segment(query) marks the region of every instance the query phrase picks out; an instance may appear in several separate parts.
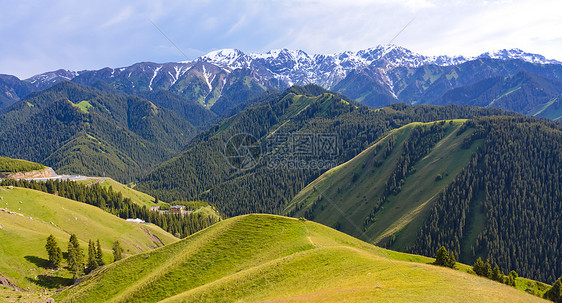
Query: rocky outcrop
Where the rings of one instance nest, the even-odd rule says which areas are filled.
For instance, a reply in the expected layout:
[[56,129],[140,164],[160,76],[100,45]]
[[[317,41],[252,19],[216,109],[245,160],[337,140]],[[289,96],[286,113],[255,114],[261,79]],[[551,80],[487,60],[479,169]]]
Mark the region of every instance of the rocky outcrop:
[[42,178],[49,178],[56,177],[57,175],[55,171],[52,168],[48,167],[44,169],[39,171],[23,172],[13,173],[6,175],[0,175],[1,178],[20,179]]
[[24,291],[24,290],[18,287],[12,283],[6,278],[2,275],[0,273],[0,285],[8,287],[13,289],[17,291]]

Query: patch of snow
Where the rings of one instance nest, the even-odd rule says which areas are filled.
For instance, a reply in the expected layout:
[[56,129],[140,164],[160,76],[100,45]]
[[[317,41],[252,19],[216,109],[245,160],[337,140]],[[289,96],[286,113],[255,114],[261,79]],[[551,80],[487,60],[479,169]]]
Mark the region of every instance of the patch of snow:
[[153,81],[157,75],[159,71],[162,67],[163,66],[158,66],[160,67],[157,67],[154,71],[153,75],[149,83],[149,90],[151,91],[153,90],[152,85]]
[[[209,81],[210,76],[214,75],[211,73],[207,73],[204,63],[202,66],[203,72],[203,76],[209,89],[209,92],[213,91],[212,90],[212,86],[211,81]],[[214,77],[213,78],[214,80]]]

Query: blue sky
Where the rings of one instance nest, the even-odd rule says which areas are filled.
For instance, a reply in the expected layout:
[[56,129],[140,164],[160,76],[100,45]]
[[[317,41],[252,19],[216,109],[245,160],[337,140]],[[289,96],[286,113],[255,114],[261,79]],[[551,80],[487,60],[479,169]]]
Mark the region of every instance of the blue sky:
[[261,52],[278,48],[301,49],[310,53],[334,53],[346,50],[358,50],[388,43],[408,22],[413,21],[392,43],[426,55],[444,54],[472,56],[491,50],[507,48],[520,48],[526,51],[543,54],[548,58],[562,60],[562,1],[554,0],[520,1],[494,0],[405,0],[401,1],[383,0],[283,0],[259,1],[255,0],[131,1],[62,1],[40,0],[22,1],[0,0],[2,10],[0,14],[0,73],[11,74],[24,78],[43,72],[60,68],[77,70],[127,66],[140,61],[164,62],[183,61],[187,58],[171,44],[150,22],[156,24],[191,60],[214,49],[236,48],[246,52]]

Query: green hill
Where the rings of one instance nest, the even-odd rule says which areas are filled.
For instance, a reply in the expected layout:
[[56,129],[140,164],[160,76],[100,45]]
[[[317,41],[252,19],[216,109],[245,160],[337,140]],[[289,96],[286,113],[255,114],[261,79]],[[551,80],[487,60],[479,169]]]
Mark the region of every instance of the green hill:
[[36,163],[23,160],[7,158],[8,157],[0,157],[0,174],[4,173],[6,174],[22,172],[28,172],[32,171],[41,170],[45,168],[43,165]]
[[[95,184],[100,184],[102,187],[107,188],[111,187],[115,192],[120,192],[123,196],[123,198],[129,198],[135,204],[149,208],[153,206],[156,206],[155,202],[155,198],[145,193],[136,190],[128,186],[114,180],[111,178],[101,177],[99,178],[93,178],[86,180],[78,181],[78,182],[88,186]],[[159,205],[166,204],[160,201]]]
[[[330,167],[307,166],[285,169],[281,167],[271,167],[277,160],[277,155],[271,147],[277,145],[281,146],[284,139],[288,142],[302,134],[312,140],[317,140],[319,135],[335,138],[337,145],[333,152],[310,156],[290,153],[284,163],[298,163],[301,159],[308,163],[318,161],[339,164],[349,160],[379,139],[388,131],[415,121],[433,121],[441,119],[464,118],[505,113],[496,109],[475,108],[454,106],[441,107],[431,106],[414,107],[398,104],[376,110],[359,105],[345,97],[313,85],[303,87],[292,87],[284,92],[272,93],[251,106],[197,136],[183,152],[159,166],[139,181],[138,189],[166,201],[181,200],[206,200],[216,205],[221,213],[230,216],[251,213],[280,213],[296,194]],[[256,165],[247,169],[238,169],[229,163],[224,151],[229,140],[243,134],[255,138],[262,151],[257,158]],[[313,148],[313,141],[309,141],[307,148]],[[297,144],[287,143],[289,149]]]
[[[414,130],[421,127],[429,128],[436,123],[413,123],[392,131],[386,137],[370,147],[351,160],[325,173],[302,190],[285,209],[285,213],[298,217],[302,216],[336,228],[347,233],[379,245],[384,245],[389,239],[411,223],[416,224],[415,219],[427,211],[437,193],[444,189],[467,164],[477,145],[469,149],[461,148],[463,142],[473,131],[468,131],[460,134],[459,130],[465,120],[448,120],[443,125],[437,124],[443,131],[442,138],[434,144],[435,148],[416,163],[414,163],[413,173],[402,181],[400,192],[390,196],[383,204],[380,197],[384,196],[386,182],[398,164],[404,149],[404,145],[411,137]],[[402,233],[392,247],[396,249],[404,249],[415,241],[416,229]],[[369,217],[376,204],[381,209]],[[440,180],[436,181],[438,175]]]
[[55,236],[61,250],[66,251],[68,240],[72,233],[77,235],[83,249],[87,249],[89,240],[100,240],[105,256],[106,263],[112,262],[111,248],[114,241],[119,240],[124,248],[126,255],[134,254],[177,241],[175,237],[154,225],[144,225],[127,222],[96,207],[53,195],[29,189],[0,187],[0,207],[6,211],[0,211],[0,273],[17,286],[21,288],[35,290],[42,288],[57,288],[72,283],[71,279],[72,275],[65,270],[54,271],[46,268],[47,256],[45,249],[46,238],[51,234]]
[[0,112],[0,155],[25,159],[45,164],[60,173],[69,173],[89,175],[108,175],[121,181],[129,182],[158,164],[169,159],[179,152],[195,136],[197,129],[190,123],[171,110],[156,105],[145,99],[133,96],[129,97],[102,92],[96,89],[68,82],[63,82],[43,91],[34,93],[25,99]]
[[558,231],[561,218],[562,184],[557,176],[562,174],[560,145],[562,134],[558,125],[529,118],[494,117],[466,121],[458,120],[424,124],[414,123],[395,130],[351,160],[325,173],[298,193],[283,212],[294,217],[301,216],[333,227],[370,242],[397,250],[432,256],[443,245],[452,250],[461,261],[471,264],[479,257],[497,263],[504,271],[515,270],[520,274],[552,284],[562,272],[559,250],[560,236]]
[[176,243],[148,252],[141,253],[105,267],[89,275],[81,283],[53,296],[59,302],[158,302],[248,302],[269,300],[288,302],[364,302],[381,301],[404,302],[541,302],[542,300],[523,291],[463,272],[467,268],[462,265],[460,271],[427,264],[433,259],[388,251],[371,245],[317,223],[270,215],[248,215],[228,219]]

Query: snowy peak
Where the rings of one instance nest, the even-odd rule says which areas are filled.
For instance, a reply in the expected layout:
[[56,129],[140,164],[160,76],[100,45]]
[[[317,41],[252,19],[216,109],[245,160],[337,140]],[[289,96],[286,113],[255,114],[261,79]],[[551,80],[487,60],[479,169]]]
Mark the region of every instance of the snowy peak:
[[541,55],[537,54],[526,53],[520,49],[515,48],[508,50],[506,49],[489,52],[483,53],[476,58],[486,58],[506,60],[512,59],[516,59],[521,60],[532,63],[543,64],[562,64],[560,61],[552,59],[548,59]]
[[61,69],[58,70],[44,73],[32,77],[26,80],[40,90],[46,88],[55,84],[61,81],[69,81],[73,79],[80,74],[79,72]]
[[209,106],[222,96],[224,88],[243,78],[250,79],[261,87],[283,89],[293,85],[315,84],[331,89],[350,75],[366,75],[371,78],[376,78],[390,95],[394,97],[394,83],[401,80],[392,75],[401,74],[396,68],[407,68],[412,69],[427,65],[447,66],[458,65],[481,58],[490,58],[498,60],[514,59],[533,63],[562,65],[560,61],[547,59],[541,55],[527,53],[519,49],[502,50],[484,53],[475,57],[449,56],[425,56],[396,45],[389,44],[361,50],[346,51],[334,54],[309,54],[301,50],[275,49],[262,53],[245,53],[237,49],[223,49],[213,51],[192,61],[163,63],[140,62],[127,67],[103,69],[77,72],[62,69],[37,75],[23,81],[26,89],[15,90],[13,81],[1,80],[10,88],[5,90],[0,89],[0,97],[3,92],[11,102],[19,99],[30,91],[42,90],[62,81],[71,80],[79,84],[92,85],[102,80],[127,93],[136,93],[146,91],[168,90],[182,94],[205,105]]
[[245,54],[239,50],[235,49],[223,49],[219,50],[213,51],[195,60],[196,61],[200,61],[212,63],[221,66],[235,68],[239,68],[243,67],[244,60]]
[[252,53],[246,54],[236,49],[224,49],[211,52],[195,60],[195,62],[206,62],[230,69],[249,68],[270,79],[275,79],[290,85],[302,85],[310,83],[314,83],[327,87],[331,87],[344,78],[351,70],[360,70],[366,68],[379,68],[383,70],[388,70],[399,67],[416,68],[425,65],[431,65],[445,66],[456,65],[480,58],[489,58],[505,60],[516,59],[534,63],[549,64],[562,64],[561,62],[554,60],[549,60],[540,55],[526,53],[521,50],[517,49],[488,52],[476,57],[450,56],[425,56],[396,45],[389,44],[356,51],[346,51],[335,54],[314,54],[310,55],[301,50],[277,49],[271,50],[265,53]]
[[252,53],[246,54],[236,49],[224,49],[211,52],[195,60],[207,62],[232,68],[250,67],[253,61],[259,61],[273,65],[277,65],[285,63],[293,65],[297,64],[302,67],[312,64],[318,64],[322,61],[330,61],[337,65],[351,65],[355,67],[372,66],[376,67],[389,68],[402,66],[407,67],[418,67],[422,65],[433,64],[442,66],[455,65],[480,58],[488,58],[504,60],[515,59],[542,64],[562,64],[562,62],[551,59],[547,59],[542,55],[527,53],[519,49],[502,50],[484,53],[476,57],[450,56],[443,55],[437,56],[425,56],[396,45],[389,44],[357,51],[346,51],[334,54],[314,54],[310,55],[301,50],[277,49],[271,50],[265,53]]
[[310,55],[301,50],[277,49],[271,50],[265,53],[253,53],[247,54],[235,49],[224,49],[211,52],[193,61],[196,62],[206,62],[230,69],[249,68],[269,79],[275,79],[289,86],[294,84],[301,85],[313,83],[327,87],[331,87],[344,78],[350,71],[369,67],[387,69],[404,66],[414,68],[426,64],[449,65],[462,63],[467,59],[460,57],[429,57],[418,54],[399,46],[390,44],[357,51],[346,51],[341,53],[325,55],[321,54]]

